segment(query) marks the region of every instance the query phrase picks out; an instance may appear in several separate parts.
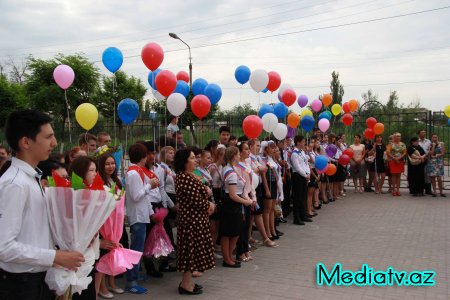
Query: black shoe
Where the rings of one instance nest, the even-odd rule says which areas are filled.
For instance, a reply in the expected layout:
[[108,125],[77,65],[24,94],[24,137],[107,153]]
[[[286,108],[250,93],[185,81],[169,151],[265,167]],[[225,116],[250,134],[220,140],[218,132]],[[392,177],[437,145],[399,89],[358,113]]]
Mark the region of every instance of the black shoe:
[[283,218],[280,218],[280,222],[283,223],[287,223],[287,220]]
[[283,237],[284,233],[278,230],[276,230],[277,236],[281,237],[282,235]]
[[335,202],[335,199],[329,199],[329,202]]
[[312,219],[308,218],[302,218],[302,221],[305,222],[312,222]]
[[437,197],[437,194],[435,193],[431,193],[432,197]]
[[194,289],[198,290],[202,290],[203,288],[203,286],[198,284],[195,284],[194,287]]
[[181,283],[178,288],[178,291],[180,295],[198,295],[203,293],[202,289],[197,289],[194,287],[193,291],[189,291],[185,289],[182,286],[181,288]]
[[294,221],[293,224],[298,225],[304,225],[306,224],[302,221]]
[[312,214],[310,218],[313,217],[317,216],[318,214],[317,213],[313,213],[313,216]]
[[317,209],[321,209],[322,205],[323,204],[319,204],[319,206],[314,206],[314,209],[319,210]]
[[236,262],[235,264],[231,265],[225,262],[223,262],[222,265],[223,267],[232,268],[240,268],[241,266],[241,264]]
[[276,235],[269,238],[269,239],[273,241],[277,240],[280,238],[278,237],[280,236]]

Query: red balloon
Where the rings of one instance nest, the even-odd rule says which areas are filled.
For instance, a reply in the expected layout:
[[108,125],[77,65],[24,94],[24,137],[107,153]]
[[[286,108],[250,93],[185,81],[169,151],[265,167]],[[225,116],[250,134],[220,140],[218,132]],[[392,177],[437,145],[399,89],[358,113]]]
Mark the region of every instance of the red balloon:
[[349,113],[350,111],[349,103],[347,102],[345,102],[342,107],[342,108],[344,112],[345,113]]
[[350,126],[352,124],[353,120],[353,116],[351,114],[347,113],[345,114],[344,114],[342,118],[342,122],[343,122],[345,126]]
[[191,104],[191,109],[194,115],[198,117],[200,120],[204,118],[210,111],[211,105],[211,103],[208,97],[204,95],[197,95],[192,99]]
[[251,139],[256,138],[260,135],[263,129],[263,124],[262,119],[255,115],[248,115],[243,121],[242,127],[245,135],[249,138]]
[[177,79],[175,75],[170,71],[166,70],[161,70],[156,77],[155,82],[156,87],[160,94],[166,97],[167,97],[171,94],[172,94],[176,87],[177,83]]
[[280,86],[281,84],[281,77],[278,73],[274,71],[270,71],[269,73],[268,71],[269,81],[267,87],[268,90],[272,92],[276,91]]
[[187,83],[189,83],[189,80],[190,78],[188,73],[184,71],[179,71],[176,76],[177,80],[182,80],[186,82]]
[[353,150],[350,148],[348,148],[344,150],[343,153],[343,154],[347,155],[350,159],[352,159],[354,154]]
[[282,102],[287,106],[290,106],[295,103],[297,97],[295,91],[291,89],[288,89],[284,91],[281,97],[282,98]]
[[350,161],[350,157],[348,155],[344,154],[338,159],[338,163],[345,167],[346,166],[348,165]]
[[369,117],[368,119],[367,117],[366,123],[367,127],[371,129],[373,129],[373,128],[377,122],[377,120],[373,117]]
[[375,135],[374,131],[372,131],[374,130],[370,128],[366,128],[366,130],[364,132],[364,136],[368,139],[373,139]]
[[146,67],[152,71],[154,71],[161,65],[164,58],[164,54],[163,50],[160,45],[157,44],[152,42],[147,44],[142,48],[141,55],[142,60],[146,66]]

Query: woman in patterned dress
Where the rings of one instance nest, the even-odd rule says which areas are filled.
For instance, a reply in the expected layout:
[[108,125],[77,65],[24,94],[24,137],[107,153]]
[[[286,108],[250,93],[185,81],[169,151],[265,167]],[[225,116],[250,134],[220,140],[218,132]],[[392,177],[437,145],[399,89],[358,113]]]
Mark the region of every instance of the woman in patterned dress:
[[215,205],[207,199],[212,195],[212,191],[199,180],[193,173],[197,166],[196,158],[191,149],[182,149],[176,152],[174,162],[174,167],[177,174],[175,184],[177,204],[179,205],[177,217],[178,224],[177,229],[177,270],[183,273],[182,280],[177,291],[181,294],[197,295],[202,293],[202,286],[192,283],[192,274],[194,271],[205,272],[206,270],[214,268],[214,249],[209,224],[209,216],[214,211]]
[[437,134],[433,134],[431,138],[432,145],[429,154],[429,160],[426,169],[427,175],[430,177],[433,189],[433,197],[436,197],[436,179],[437,181],[440,192],[441,197],[447,197],[443,192],[442,178],[444,174],[444,162],[443,157],[445,154],[445,147],[443,143],[438,140]]

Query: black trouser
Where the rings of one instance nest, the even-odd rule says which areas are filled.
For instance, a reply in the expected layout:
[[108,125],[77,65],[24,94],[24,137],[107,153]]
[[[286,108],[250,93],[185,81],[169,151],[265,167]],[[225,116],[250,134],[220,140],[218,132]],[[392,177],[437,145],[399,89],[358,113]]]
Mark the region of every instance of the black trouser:
[[238,241],[236,245],[236,254],[237,260],[243,254],[249,251],[249,231],[251,214],[251,210],[250,206],[243,206],[244,210],[244,220],[241,232]]
[[302,219],[306,219],[306,210],[307,188],[307,184],[306,179],[299,174],[294,172],[292,177],[293,201],[293,210],[294,222]]
[[0,269],[0,299],[3,300],[51,300],[55,299],[55,295],[49,290],[49,288],[45,282],[45,272],[35,273],[10,273]]
[[93,277],[91,282],[88,286],[87,289],[83,290],[81,294],[76,293],[72,295],[72,300],[92,300],[96,299],[95,280],[95,268],[90,272],[89,276]]
[[[291,191],[292,187],[291,176],[288,176],[288,174],[286,174],[285,178],[285,182],[283,183],[283,187],[284,201],[283,199],[281,206],[282,204],[283,217],[287,217],[291,211],[291,206],[290,208],[291,202]],[[287,170],[286,173],[292,174],[290,170]]]

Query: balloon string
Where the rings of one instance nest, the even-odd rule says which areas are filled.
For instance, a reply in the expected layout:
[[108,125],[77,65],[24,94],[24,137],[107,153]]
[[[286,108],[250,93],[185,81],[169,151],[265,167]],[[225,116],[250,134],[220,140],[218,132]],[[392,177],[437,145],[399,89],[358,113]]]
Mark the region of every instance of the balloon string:
[[[165,130],[167,130],[167,105],[164,105],[165,109],[164,118]],[[167,143],[167,132],[166,132],[164,140],[165,140],[165,147]]]
[[127,151],[128,147],[128,130],[129,126],[127,124],[126,128],[125,141],[125,149],[124,153]]
[[241,85],[239,95],[239,107],[241,105],[242,97],[242,93],[243,85]]
[[71,145],[72,143],[71,129],[70,112],[70,108],[67,97],[67,90],[65,90],[65,94],[64,92],[66,104],[67,110],[67,116],[69,127],[69,139]]
[[115,74],[113,73],[112,89],[113,91],[113,119],[114,125],[113,123],[114,129],[114,145],[117,146],[117,137],[116,120],[116,113],[115,96],[115,88],[117,84]]
[[88,132],[87,130],[85,133],[85,134],[84,138],[87,145],[87,154],[89,157],[89,145],[87,136]]

